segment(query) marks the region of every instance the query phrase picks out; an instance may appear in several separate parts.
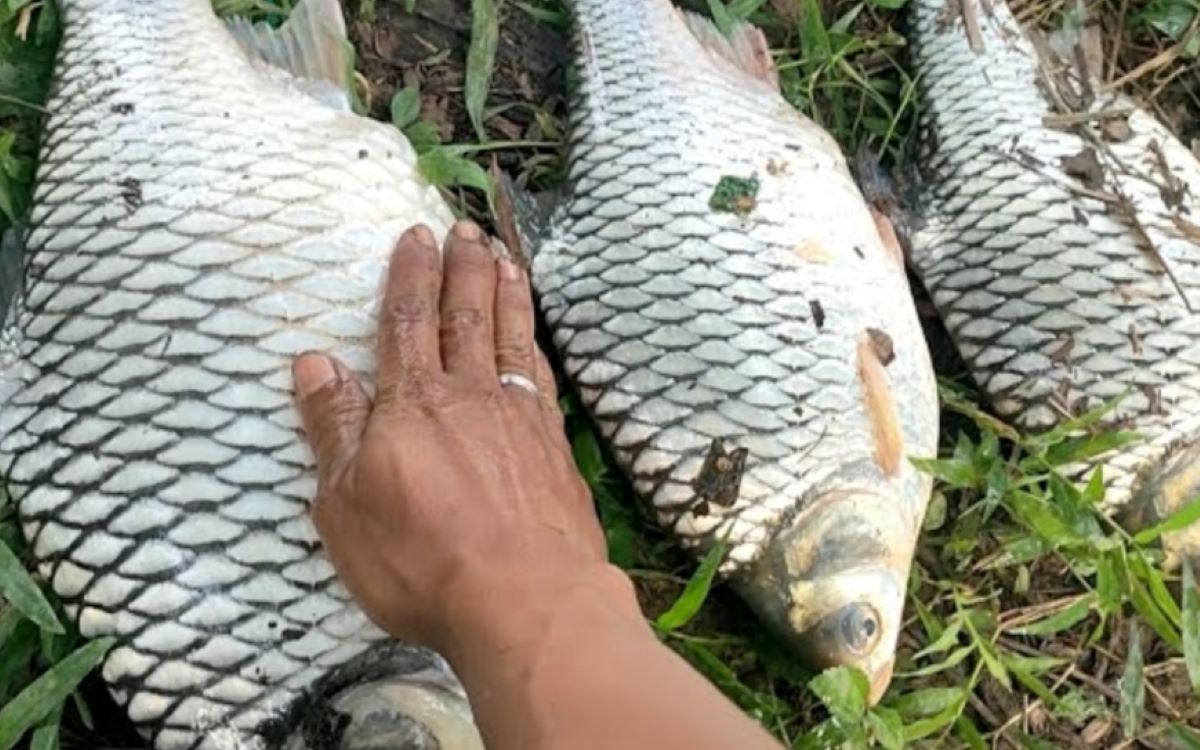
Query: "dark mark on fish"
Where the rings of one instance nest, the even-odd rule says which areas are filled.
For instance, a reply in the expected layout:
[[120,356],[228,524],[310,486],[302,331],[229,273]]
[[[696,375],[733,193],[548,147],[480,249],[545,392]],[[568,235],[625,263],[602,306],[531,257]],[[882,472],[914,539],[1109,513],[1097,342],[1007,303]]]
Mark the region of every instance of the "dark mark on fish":
[[365,149],[361,149],[358,153],[358,159],[363,160],[369,158],[369,152]]
[[128,115],[133,113],[135,109],[134,104],[126,102],[113,104],[110,111],[114,114],[123,115]]
[[728,452],[721,438],[714,438],[700,471],[692,483],[692,487],[696,494],[696,499],[693,513],[698,516],[708,515],[711,503],[726,508],[733,506],[737,501],[749,451],[745,448],[736,448]]
[[1087,226],[1089,222],[1088,215],[1077,205],[1072,205],[1072,211],[1076,224],[1083,226]]
[[1129,140],[1133,137],[1133,132],[1129,124],[1128,116],[1123,116],[1106,119],[1102,122],[1100,129],[1101,134],[1104,139],[1109,142],[1123,143]]
[[879,361],[886,367],[890,365],[896,358],[894,343],[890,335],[880,329],[868,328],[867,333],[870,338],[871,345],[874,352]]
[[1142,384],[1138,387],[1148,400],[1148,413],[1161,416],[1166,414],[1162,402],[1162,395],[1160,386],[1149,384]]
[[814,299],[815,300],[810,300],[810,308],[813,318],[814,323],[818,331],[822,330],[826,319],[826,315],[820,302]]
[[1143,348],[1141,339],[1135,323],[1130,323],[1128,334],[1134,356],[1141,356],[1143,353]]
[[305,632],[303,629],[295,628],[286,628],[280,632],[281,641],[288,642],[299,640],[305,636]]
[[1062,168],[1065,173],[1080,180],[1088,188],[1094,190],[1102,189],[1104,182],[1104,171],[1095,149],[1091,147],[1086,147],[1076,155],[1061,158],[1060,163]]
[[135,178],[130,177],[120,181],[121,192],[120,194],[126,205],[130,209],[135,210],[143,205],[144,201],[141,182]]

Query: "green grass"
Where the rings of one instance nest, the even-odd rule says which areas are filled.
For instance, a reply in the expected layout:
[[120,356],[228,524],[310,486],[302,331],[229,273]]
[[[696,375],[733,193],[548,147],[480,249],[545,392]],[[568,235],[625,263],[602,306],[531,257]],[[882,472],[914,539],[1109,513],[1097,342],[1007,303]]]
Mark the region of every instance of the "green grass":
[[[714,575],[720,548],[698,565],[674,548],[619,476],[573,397],[567,397],[568,429],[578,464],[594,493],[614,562],[630,572],[659,636],[786,745],[797,748],[870,747],[1056,748],[1083,745],[1200,749],[1200,611],[1191,571],[1162,575],[1157,535],[1192,518],[1184,515],[1133,536],[1097,512],[1102,493],[1098,475],[1082,489],[1063,479],[1062,466],[1135,437],[1101,430],[1099,411],[1046,435],[1024,436],[988,414],[961,383],[943,382],[946,436],[942,458],[920,465],[938,479],[910,584],[910,598],[894,684],[878,707],[867,708],[865,679],[848,669],[806,674]],[[833,132],[849,155],[865,146],[891,163],[904,159],[917,114],[913,78],[906,72],[897,1],[692,0],[725,27],[744,18],[765,27],[774,45],[786,98]],[[422,120],[420,86],[403,89],[391,103],[391,120],[416,143],[425,175],[451,193],[463,214],[485,215],[492,199],[485,168],[494,154],[535,185],[551,185],[562,176],[563,111],[539,102],[497,102],[490,88],[495,29],[505,13],[523,13],[560,28],[565,17],[560,0],[477,0],[464,95],[476,138],[474,143],[442,143],[436,125]],[[24,572],[25,555],[11,506],[0,496],[0,750],[26,743],[35,749],[102,744],[77,685],[111,644],[82,644],[43,585]],[[33,0],[0,0],[0,230],[23,217],[28,205],[40,112],[58,31],[53,12],[33,12]],[[1133,83],[1141,90],[1157,88],[1199,52],[1195,0],[1130,2],[1117,49],[1123,70],[1174,48],[1172,64]],[[248,13],[276,24],[285,18],[292,0],[213,0],[223,13]],[[507,140],[491,126],[498,115],[515,107],[533,110],[536,125],[527,141]],[[1065,5],[1050,1],[1022,3],[1030,17],[1050,21]],[[1195,103],[1196,93],[1167,85],[1161,101]],[[376,3],[360,0],[356,10],[369,17]],[[1098,4],[1110,20],[1119,3]],[[411,11],[423,0],[403,0]]]

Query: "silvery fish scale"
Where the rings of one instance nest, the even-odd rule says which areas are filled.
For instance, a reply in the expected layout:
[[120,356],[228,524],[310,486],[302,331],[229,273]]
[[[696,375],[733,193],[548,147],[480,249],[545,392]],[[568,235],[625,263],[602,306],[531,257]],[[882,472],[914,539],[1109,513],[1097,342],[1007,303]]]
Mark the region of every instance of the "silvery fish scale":
[[[0,414],[0,462],[37,566],[86,637],[116,636],[119,642],[103,664],[103,676],[138,727],[161,749],[264,747],[265,721],[286,719],[316,680],[362,656],[383,637],[355,606],[322,553],[307,511],[316,490],[311,458],[299,435],[289,370],[293,356],[310,348],[334,351],[369,380],[373,365],[376,301],[389,251],[401,230],[421,221],[444,233],[452,217],[438,193],[417,177],[415,152],[395,130],[310,98],[288,74],[252,62],[202,0],[67,0],[61,3],[65,24],[42,150],[28,246],[24,303],[14,317],[19,362],[9,377],[15,390]],[[399,662],[453,686],[437,657],[411,651]]]
[[[652,501],[663,524],[689,546],[702,550],[728,534],[727,565],[753,604],[785,630],[805,630],[825,612],[803,571],[777,579],[771,559],[833,543],[836,525],[857,533],[858,510],[826,501],[841,491],[886,495],[875,517],[889,531],[869,530],[874,545],[837,573],[869,569],[883,558],[899,578],[900,598],[882,606],[884,619],[898,618],[909,559],[928,496],[929,482],[906,461],[890,476],[879,467],[859,371],[861,338],[872,328],[887,333],[897,354],[887,369],[907,455],[933,456],[937,438],[937,407],[933,373],[900,263],[886,251],[837,145],[828,134],[793,110],[770,82],[756,79],[707,50],[666,0],[575,0],[576,44],[583,87],[573,106],[569,190],[535,256],[532,274],[545,317],[569,375],[636,491]],[[710,200],[723,177],[754,178],[761,185],[747,216],[710,208]],[[715,497],[706,491],[705,465],[735,467],[731,494]],[[866,575],[844,585],[859,594],[875,585]],[[892,579],[877,586],[880,599],[891,597]],[[810,559],[794,564],[813,576],[818,566]],[[708,45],[731,52],[709,30]]]
[[[1089,112],[1126,111],[1129,132],[1111,136],[1102,117],[1071,127],[1053,126],[1049,88],[1039,78],[1036,48],[1004,3],[963,2],[980,27],[974,48],[959,6],[932,0],[920,0],[913,8],[915,58],[923,90],[924,182],[921,205],[923,226],[914,239],[913,259],[966,363],[998,412],[1024,429],[1041,430],[1123,395],[1113,419],[1138,432],[1144,440],[1101,458],[1113,508],[1139,496],[1153,516],[1163,517],[1194,493],[1193,461],[1200,416],[1200,163],[1163,125],[1129,99],[1093,86],[1097,93]],[[1094,150],[1103,173],[1085,180],[1088,148]]]

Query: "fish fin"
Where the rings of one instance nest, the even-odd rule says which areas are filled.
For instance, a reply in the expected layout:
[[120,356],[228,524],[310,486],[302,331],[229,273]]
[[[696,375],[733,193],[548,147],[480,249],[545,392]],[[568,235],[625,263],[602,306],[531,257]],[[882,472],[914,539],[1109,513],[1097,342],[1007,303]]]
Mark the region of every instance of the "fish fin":
[[497,187],[495,204],[493,213],[498,235],[505,244],[511,256],[520,264],[527,268],[532,261],[538,242],[546,235],[557,199],[555,194],[534,195],[517,184],[493,162],[492,175]]
[[349,109],[353,101],[354,49],[349,39],[339,0],[300,0],[286,22],[277,29],[264,22],[252,23],[241,16],[230,20],[226,23],[231,33],[251,58],[288,72],[300,82],[307,93],[338,108]]
[[704,49],[714,58],[730,64],[753,79],[769,84],[776,92],[779,87],[778,72],[771,54],[769,44],[762,30],[751,24],[739,21],[726,36],[712,20],[688,11],[679,11],[685,24]]
[[910,233],[911,223],[908,210],[891,175],[880,163],[878,156],[864,143],[857,152],[853,167],[854,174],[870,209],[883,244],[902,271],[911,248]]

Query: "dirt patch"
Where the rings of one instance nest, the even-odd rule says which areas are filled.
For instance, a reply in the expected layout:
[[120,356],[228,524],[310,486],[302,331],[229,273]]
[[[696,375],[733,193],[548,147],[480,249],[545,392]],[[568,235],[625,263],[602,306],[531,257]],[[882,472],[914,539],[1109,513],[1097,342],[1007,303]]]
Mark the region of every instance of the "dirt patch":
[[[465,65],[471,39],[471,0],[421,0],[410,14],[398,0],[378,3],[373,19],[351,10],[350,35],[358,53],[357,68],[365,80],[371,116],[388,120],[390,103],[395,91],[419,83],[423,94],[422,118],[439,125],[444,142],[473,142],[477,140],[464,105]],[[537,120],[540,112],[555,117],[564,110],[568,51],[564,34],[510,4],[503,12],[495,73],[488,101],[489,110],[500,110],[488,120],[489,136],[496,139],[515,140],[544,137]],[[507,166],[505,153],[500,152],[502,166]]]

